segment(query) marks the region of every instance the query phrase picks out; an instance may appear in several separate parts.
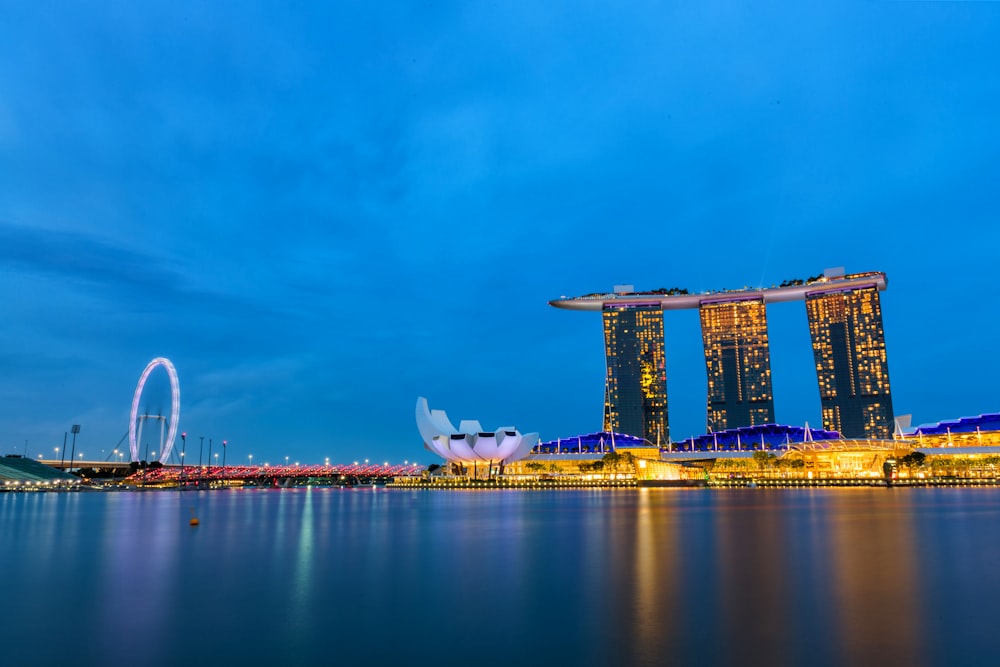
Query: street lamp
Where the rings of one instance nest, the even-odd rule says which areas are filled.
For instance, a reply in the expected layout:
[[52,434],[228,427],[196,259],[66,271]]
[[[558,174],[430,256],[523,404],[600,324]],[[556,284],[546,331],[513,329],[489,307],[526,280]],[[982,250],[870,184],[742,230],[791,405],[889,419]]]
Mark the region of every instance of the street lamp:
[[251,467],[252,467],[252,462],[253,456],[252,454],[248,454],[248,462],[249,460],[248,466]]
[[183,490],[183,485],[185,474],[185,462],[186,438],[186,432],[181,432],[182,444],[182,451],[180,456],[181,460],[181,490]]
[[63,470],[64,466],[64,462],[65,448],[68,435],[65,431],[64,433],[64,441],[63,446],[61,452],[60,466],[60,470]]
[[226,465],[226,464],[227,439],[222,441],[223,449],[223,469],[225,469]]
[[71,432],[73,435],[71,455],[70,460],[70,465],[72,469],[72,463],[75,459],[75,442],[77,434],[80,432],[80,425],[76,424],[71,426]]

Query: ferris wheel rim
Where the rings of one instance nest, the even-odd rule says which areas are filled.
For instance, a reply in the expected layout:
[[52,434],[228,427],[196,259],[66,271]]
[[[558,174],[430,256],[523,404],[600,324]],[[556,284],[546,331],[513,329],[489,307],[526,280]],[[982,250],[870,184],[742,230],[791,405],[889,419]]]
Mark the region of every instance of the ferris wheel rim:
[[136,429],[138,416],[139,404],[145,384],[152,371],[161,366],[166,370],[170,381],[171,391],[171,413],[168,434],[159,458],[160,463],[166,463],[172,450],[177,433],[180,407],[180,396],[179,383],[175,367],[170,360],[164,357],[157,357],[148,363],[141,375],[134,392],[130,414],[129,431],[129,441],[131,461],[139,461],[138,450],[139,446]]

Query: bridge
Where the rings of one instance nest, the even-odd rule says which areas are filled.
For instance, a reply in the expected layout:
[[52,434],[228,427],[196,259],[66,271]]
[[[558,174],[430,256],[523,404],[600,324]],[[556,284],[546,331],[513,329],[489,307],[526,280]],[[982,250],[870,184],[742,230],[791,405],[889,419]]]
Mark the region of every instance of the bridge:
[[78,459],[74,461],[54,459],[38,459],[39,462],[53,468],[63,470],[93,469],[112,470],[128,470],[130,466],[130,462],[114,461],[92,460],[86,460]]
[[207,485],[216,482],[250,482],[259,485],[275,486],[290,482],[299,482],[311,479],[323,482],[343,481],[352,484],[366,481],[387,479],[395,477],[420,477],[425,469],[415,463],[399,464],[354,464],[281,465],[181,466],[175,465],[141,469],[127,479],[141,484],[158,485],[178,484]]

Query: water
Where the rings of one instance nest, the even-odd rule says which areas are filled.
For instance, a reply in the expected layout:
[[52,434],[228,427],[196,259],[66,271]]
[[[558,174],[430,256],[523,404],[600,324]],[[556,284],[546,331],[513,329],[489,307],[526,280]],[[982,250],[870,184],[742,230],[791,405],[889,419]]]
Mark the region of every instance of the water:
[[[994,629],[1000,610],[1000,489],[933,489],[436,491],[301,489],[146,493],[0,494],[0,661],[3,665],[400,664],[701,665],[998,664],[1000,648]],[[193,508],[202,525],[188,527]]]

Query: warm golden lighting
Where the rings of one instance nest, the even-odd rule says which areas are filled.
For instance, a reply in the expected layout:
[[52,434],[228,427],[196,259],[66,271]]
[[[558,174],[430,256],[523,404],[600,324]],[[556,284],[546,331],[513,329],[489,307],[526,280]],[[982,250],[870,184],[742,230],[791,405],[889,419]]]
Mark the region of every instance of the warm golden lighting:
[[603,315],[607,367],[604,430],[642,437],[654,443],[669,441],[664,349],[663,316],[660,307],[628,307],[618,306],[605,309]]
[[810,295],[805,298],[822,405],[823,429],[838,431],[849,437],[886,438],[891,436],[893,417],[882,316],[877,288],[873,286],[851,290]]
[[737,427],[774,423],[774,416],[769,347],[765,305],[762,299],[751,299],[701,305],[700,315],[708,382],[707,411],[707,427],[709,433]]

